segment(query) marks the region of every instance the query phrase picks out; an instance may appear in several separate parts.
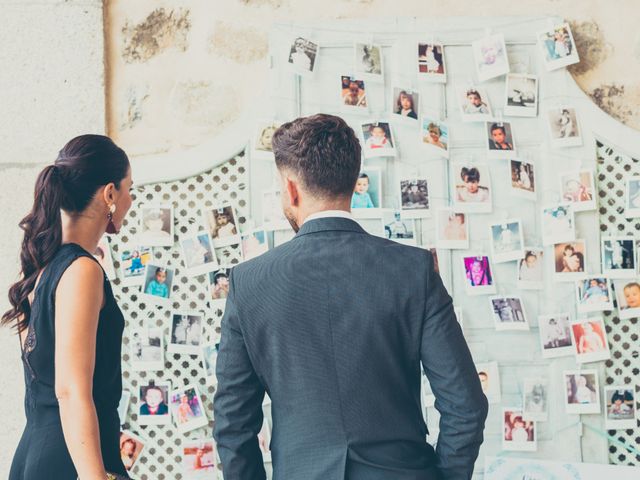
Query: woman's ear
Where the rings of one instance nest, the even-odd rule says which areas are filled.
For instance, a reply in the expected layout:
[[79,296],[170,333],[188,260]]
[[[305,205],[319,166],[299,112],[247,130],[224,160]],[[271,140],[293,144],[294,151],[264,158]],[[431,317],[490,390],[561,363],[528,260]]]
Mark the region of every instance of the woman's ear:
[[114,183],[108,183],[103,189],[103,198],[104,200],[107,205],[111,205],[116,202],[115,193],[116,189]]

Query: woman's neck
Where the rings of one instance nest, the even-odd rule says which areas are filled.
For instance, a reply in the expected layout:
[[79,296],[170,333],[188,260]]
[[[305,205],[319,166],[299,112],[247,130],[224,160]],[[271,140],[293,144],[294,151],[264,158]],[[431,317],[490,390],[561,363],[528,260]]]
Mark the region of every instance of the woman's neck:
[[104,225],[97,221],[97,216],[90,213],[86,213],[82,215],[70,216],[63,212],[62,215],[62,243],[74,243],[80,246],[87,251],[91,253],[95,251],[100,240],[105,232],[106,220]]

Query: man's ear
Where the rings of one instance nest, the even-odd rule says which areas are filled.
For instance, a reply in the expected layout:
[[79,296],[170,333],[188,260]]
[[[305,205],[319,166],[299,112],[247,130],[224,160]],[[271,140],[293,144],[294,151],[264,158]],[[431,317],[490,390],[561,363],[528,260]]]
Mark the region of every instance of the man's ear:
[[285,177],[285,185],[286,189],[289,199],[289,204],[294,207],[298,207],[300,199],[299,194],[299,189],[297,184],[295,180],[294,180],[289,177]]

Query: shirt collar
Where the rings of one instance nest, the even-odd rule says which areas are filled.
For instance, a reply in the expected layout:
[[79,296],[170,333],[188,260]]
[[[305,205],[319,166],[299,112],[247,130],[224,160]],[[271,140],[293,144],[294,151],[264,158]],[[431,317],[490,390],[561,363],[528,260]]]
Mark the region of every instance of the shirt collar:
[[343,218],[347,219],[354,220],[354,218],[351,213],[343,210],[324,210],[326,211],[321,211],[310,215],[304,220],[302,224],[304,224],[312,220],[324,218]]

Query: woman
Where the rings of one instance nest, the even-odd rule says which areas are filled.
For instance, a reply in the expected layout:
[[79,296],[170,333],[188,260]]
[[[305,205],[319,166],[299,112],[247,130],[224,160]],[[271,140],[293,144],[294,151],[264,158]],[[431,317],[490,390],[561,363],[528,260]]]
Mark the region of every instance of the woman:
[[119,450],[119,419],[117,410],[122,388],[120,360],[124,318],[116,303],[105,273],[92,255],[104,233],[117,233],[132,202],[130,191],[132,183],[129,161],[126,154],[107,137],[96,135],[83,135],[68,142],[60,152],[54,164],[44,168],[37,179],[33,209],[19,225],[25,231],[20,257],[22,270],[20,280],[11,287],[9,296],[12,308],[3,315],[1,324],[15,326],[21,343],[26,389],[25,407],[27,423],[13,460],[9,480],[30,480],[54,478],[62,480],[118,478],[106,472],[128,478]]

